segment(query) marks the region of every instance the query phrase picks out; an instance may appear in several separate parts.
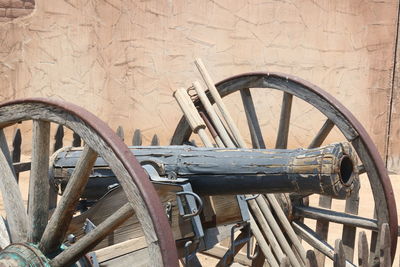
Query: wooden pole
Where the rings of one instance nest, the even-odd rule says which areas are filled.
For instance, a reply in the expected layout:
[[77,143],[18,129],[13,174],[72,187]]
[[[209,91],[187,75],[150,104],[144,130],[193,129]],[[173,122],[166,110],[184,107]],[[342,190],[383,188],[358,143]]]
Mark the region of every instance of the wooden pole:
[[239,147],[245,147],[245,143],[240,134],[239,130],[236,126],[225,105],[222,100],[222,99],[217,90],[211,77],[205,67],[201,59],[199,58],[195,60],[195,63],[207,86],[224,119],[225,119],[236,141],[239,145]]

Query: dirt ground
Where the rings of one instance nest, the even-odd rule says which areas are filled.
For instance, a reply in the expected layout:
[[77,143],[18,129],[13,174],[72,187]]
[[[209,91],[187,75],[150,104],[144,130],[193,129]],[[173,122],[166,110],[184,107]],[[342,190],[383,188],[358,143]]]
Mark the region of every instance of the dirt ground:
[[[373,213],[374,202],[371,191],[365,180],[366,176],[364,175],[360,177],[362,185],[366,185],[361,187],[359,215],[365,217],[371,218],[371,214]],[[328,240],[330,244],[334,244],[335,240],[340,237],[342,226],[337,224],[331,224],[329,234]],[[400,175],[390,175],[392,184],[394,190],[397,203],[400,203]],[[214,266],[219,261],[211,256],[200,255],[199,257],[204,266]],[[28,187],[28,178],[23,176],[20,179],[20,187],[22,195],[27,197]],[[344,211],[344,202],[335,200],[333,202],[333,209],[339,211]],[[313,196],[310,200],[310,205],[317,206],[318,196]],[[393,266],[399,266],[399,249],[397,249],[395,263]],[[2,201],[0,204],[0,209],[3,214],[4,211]],[[314,221],[306,221],[309,225],[313,225]],[[357,251],[355,251],[355,255],[357,255]],[[309,248],[306,244],[306,248],[309,249]],[[331,264],[326,265],[331,267]],[[25,205],[27,202],[25,198]],[[398,215],[399,220],[400,220],[400,216]],[[241,266],[240,264],[235,266]]]

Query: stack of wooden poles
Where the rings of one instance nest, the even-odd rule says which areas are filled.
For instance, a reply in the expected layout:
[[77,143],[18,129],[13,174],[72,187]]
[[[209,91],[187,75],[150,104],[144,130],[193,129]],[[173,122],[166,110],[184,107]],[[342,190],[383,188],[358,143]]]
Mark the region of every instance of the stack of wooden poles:
[[[217,113],[206,94],[205,90],[199,81],[193,82],[192,87],[187,90],[183,88],[179,89],[173,94],[179,104],[193,132],[198,135],[206,147],[214,147],[213,143],[222,148],[226,147],[231,148],[245,148],[246,146],[242,136],[223,102],[221,97],[203,63],[200,59],[196,59],[195,63],[215,103],[220,115]],[[250,228],[257,241],[257,245],[261,251],[253,261],[253,266],[263,266],[265,260],[267,260],[271,266],[292,266],[299,267],[304,266],[311,260],[307,260],[307,255],[297,236],[280,206],[274,194],[262,195],[247,201],[251,212]],[[194,90],[202,105],[201,107],[196,108],[188,92]],[[208,129],[214,141],[214,143],[205,130]],[[281,230],[284,229],[286,236]],[[245,196],[251,199],[252,196]],[[250,106],[254,108],[252,102]],[[310,254],[308,258],[313,257]]]

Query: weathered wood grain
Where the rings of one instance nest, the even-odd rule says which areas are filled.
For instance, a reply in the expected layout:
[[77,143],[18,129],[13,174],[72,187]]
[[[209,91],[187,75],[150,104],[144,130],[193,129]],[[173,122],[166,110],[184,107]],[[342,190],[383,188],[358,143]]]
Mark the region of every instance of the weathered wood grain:
[[69,265],[73,263],[81,257],[82,253],[86,253],[96,246],[96,244],[104,238],[111,232],[125,221],[135,213],[130,203],[126,203],[114,213],[103,222],[94,229],[88,233],[74,244],[75,245],[69,247],[50,261],[51,266],[60,267]]
[[205,91],[202,85],[197,81],[193,82],[193,86],[203,106],[211,120],[223,142],[226,147],[235,147],[235,146],[227,132],[219,117],[211,104],[209,99],[205,93]]
[[358,263],[359,267],[369,267],[369,254],[368,241],[366,235],[367,234],[363,231],[362,230],[359,234],[358,243]]
[[256,239],[268,263],[272,266],[279,266],[279,264],[264,237],[261,231],[254,218],[250,215],[250,223],[252,232]]
[[[276,256],[276,258],[279,262],[285,255],[278,241],[274,231],[272,230],[270,225],[268,223],[260,208],[257,204],[255,200],[251,200],[249,201],[248,202],[250,209],[251,207],[251,212],[253,216],[256,221],[255,221],[259,226],[260,232],[264,237],[263,236],[270,246],[272,251]],[[257,241],[261,246],[260,240],[261,236],[257,236],[255,235]],[[253,229],[254,227],[254,223],[252,227],[253,234],[255,234]]]
[[292,104],[293,99],[293,95],[286,92],[284,92],[283,95],[279,124],[276,143],[274,148],[281,149],[286,149],[287,147],[289,132],[290,121]]
[[0,249],[4,249],[6,247],[10,244],[10,236],[9,232],[7,228],[8,228],[7,223],[5,220],[1,215],[0,217]]
[[47,224],[49,207],[49,180],[48,176],[49,166],[50,138],[50,123],[44,121],[34,120],[32,128],[32,158],[29,184],[28,215],[29,219],[28,240],[30,242],[37,243],[41,238]]
[[[309,150],[268,150],[199,148],[187,146],[153,147],[132,147],[132,152],[140,162],[151,162],[156,166],[160,166],[160,174],[165,176],[172,172],[178,176],[190,179],[193,187],[197,193],[205,195],[257,193],[297,192],[302,194],[311,193],[318,193],[332,195],[339,198],[343,198],[351,188],[343,185],[338,174],[341,152],[345,144],[334,144],[321,148]],[[67,153],[61,153],[55,163],[55,178],[68,178],[68,168],[74,168],[80,150],[72,150]],[[114,176],[110,173],[105,175],[107,165],[100,157],[96,162],[93,175]],[[229,179],[229,187],[225,186]]]
[[317,259],[316,258],[315,254],[313,250],[308,250],[306,254],[306,267],[318,267]]
[[221,97],[218,91],[215,86],[215,84],[212,79],[204,65],[204,64],[200,58],[195,59],[195,64],[204,80],[215,102],[233,135],[235,139],[239,146],[240,147],[246,147],[245,143],[243,139],[240,134],[240,132],[233,120],[228,110],[223,102]]
[[[72,116],[63,109],[43,103],[22,103],[3,107],[0,116],[0,125],[2,126],[28,119],[44,119],[55,123],[62,124],[74,131],[80,136],[87,145],[93,149],[106,160],[115,174],[125,191],[130,203],[135,210],[141,224],[147,240],[149,253],[152,264],[158,265],[162,264],[161,252],[158,243],[158,238],[155,229],[155,225],[143,199],[136,185],[132,181],[132,177],[121,160],[116,156],[113,149],[111,149],[101,136],[96,133],[96,130],[90,127],[78,117]],[[0,160],[0,165],[6,166],[10,165],[4,156],[4,160]],[[17,208],[10,210],[17,215],[18,209]],[[12,185],[6,187],[9,192]],[[24,228],[20,227],[22,234]],[[12,177],[16,186],[15,178]],[[18,225],[18,218],[15,225]],[[3,196],[8,193],[2,193]],[[12,198],[16,198],[15,194]],[[4,186],[4,179],[2,179]]]
[[253,148],[262,148],[260,149],[266,148],[264,139],[262,134],[257,115],[251,94],[249,87],[244,89],[240,90],[241,97],[245,112],[250,133],[253,146]]
[[61,124],[57,126],[56,135],[55,133],[54,139],[53,152],[57,151],[58,150],[63,147],[64,129],[63,124],[62,126]]
[[27,212],[24,206],[22,196],[15,178],[15,174],[12,168],[12,164],[10,154],[4,133],[0,128],[0,188],[9,227],[11,242],[23,242],[27,240],[28,222]]
[[333,265],[335,267],[345,267],[346,265],[346,259],[344,250],[342,240],[338,239],[335,242],[335,247]]
[[134,132],[132,139],[132,145],[135,146],[141,146],[142,144],[142,137],[140,129],[136,129]]
[[323,125],[311,142],[308,147],[309,148],[313,148],[321,146],[324,141],[333,128],[334,127],[334,123],[329,119],[327,119],[324,123]]
[[61,244],[64,238],[70,222],[75,211],[78,202],[81,195],[84,190],[94,163],[97,158],[97,153],[87,146],[86,145],[81,156],[81,157],[78,161],[76,167],[73,172],[61,199],[58,203],[56,208],[45,230],[39,246],[42,252],[46,254],[51,252]]
[[302,261],[304,260],[302,259],[298,259],[295,254],[287,239],[282,231],[282,229],[275,218],[269,206],[268,206],[266,201],[262,195],[261,195],[255,199],[259,207],[267,221],[280,245],[284,253],[287,257],[290,262],[291,265],[295,267],[300,266],[304,266]]
[[383,223],[381,227],[381,233],[379,242],[380,252],[380,266],[384,267],[388,267],[392,266],[390,248],[391,250],[390,241],[390,233],[389,226],[387,223]]
[[185,89],[184,88],[180,88],[174,92],[174,96],[182,110],[190,125],[194,133],[197,133],[206,147],[213,147],[212,143],[204,130],[206,126],[204,122],[198,113],[196,108],[192,102]]

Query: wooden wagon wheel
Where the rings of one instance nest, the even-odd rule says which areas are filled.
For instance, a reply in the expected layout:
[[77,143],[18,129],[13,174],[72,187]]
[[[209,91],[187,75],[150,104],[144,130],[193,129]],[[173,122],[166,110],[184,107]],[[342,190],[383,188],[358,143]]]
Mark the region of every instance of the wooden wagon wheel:
[[[265,148],[264,141],[253,102],[250,89],[268,88],[283,91],[283,98],[277,138],[276,143],[276,148],[286,148],[288,139],[290,116],[293,96],[297,97],[310,104],[326,116],[326,121],[308,147],[319,147],[335,125],[356,150],[361,162],[360,168],[367,173],[375,204],[375,211],[377,220],[353,216],[358,222],[346,220],[347,213],[341,212],[336,212],[328,216],[319,209],[312,209],[293,203],[293,210],[299,217],[317,219],[339,223],[344,225],[343,236],[345,245],[354,247],[356,227],[369,229],[374,231],[371,238],[371,243],[376,243],[380,235],[379,229],[382,224],[387,222],[390,228],[391,250],[392,262],[395,256],[398,228],[396,207],[392,187],[383,162],[374,144],[364,128],[348,110],[330,95],[318,87],[298,78],[278,73],[267,73],[261,72],[237,75],[215,84],[222,98],[239,91],[243,103],[252,142],[254,148]],[[174,133],[171,144],[181,144],[188,141],[192,133],[186,119],[182,117]],[[312,247],[332,252],[331,248],[318,241],[316,232],[304,228],[302,224],[298,218],[293,225],[310,238],[306,240]],[[379,248],[377,245],[374,249],[375,256],[379,257]],[[199,99],[194,99],[195,105],[200,105]],[[210,102],[214,102],[209,93]],[[345,212],[354,212],[349,209]]]
[[[178,266],[177,254],[171,230],[162,205],[146,173],[126,146],[107,125],[92,114],[81,108],[72,104],[53,100],[39,99],[24,99],[0,104],[0,142],[2,153],[0,153],[0,188],[6,213],[6,222],[8,231],[2,231],[2,238],[9,238],[11,244],[0,252],[0,266],[20,266],[26,261],[32,266],[68,266],[80,259],[113,230],[135,213],[139,219],[147,242],[150,263],[154,266]],[[94,229],[76,242],[66,248],[63,244],[68,227],[80,196],[86,184],[89,174],[98,155],[104,158],[118,179],[129,201]],[[50,217],[49,212],[49,181],[48,177],[49,155],[49,144],[50,122],[66,126],[79,135],[85,143],[85,147],[64,193]],[[15,176],[3,130],[3,128],[21,121],[32,121],[32,142],[31,169],[29,183],[29,200],[27,213]]]

